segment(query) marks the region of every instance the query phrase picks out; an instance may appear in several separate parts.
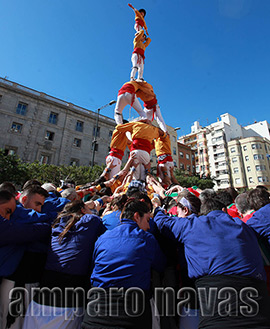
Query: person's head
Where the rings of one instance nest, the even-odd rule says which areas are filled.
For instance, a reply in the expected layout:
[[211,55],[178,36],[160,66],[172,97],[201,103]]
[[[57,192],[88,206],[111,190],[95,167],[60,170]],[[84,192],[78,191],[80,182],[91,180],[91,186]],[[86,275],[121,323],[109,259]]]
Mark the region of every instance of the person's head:
[[53,227],[57,226],[61,219],[61,218],[65,218],[65,227],[63,231],[59,234],[59,241],[61,242],[62,240],[68,232],[80,219],[83,215],[87,214],[91,214],[91,210],[85,204],[82,200],[76,200],[74,201],[66,204],[63,210],[59,214],[54,224],[53,223]]
[[9,220],[10,219],[10,215],[13,213],[16,208],[16,202],[14,197],[9,191],[5,190],[1,190],[0,193],[0,216],[2,216],[4,218]]
[[234,201],[235,199],[238,195],[239,194],[236,189],[232,187],[229,187],[224,190],[227,191],[231,196]]
[[201,205],[201,203],[200,199],[191,193],[188,193],[179,200],[177,204],[177,211],[178,217],[184,217],[188,216],[193,213],[195,214],[199,214]]
[[78,199],[78,196],[75,189],[73,188],[66,188],[68,189],[64,189],[61,193],[61,197],[68,199],[72,202]]
[[217,193],[217,197],[220,201],[222,203],[227,207],[232,204],[234,200],[233,199],[230,193],[224,190],[225,191],[220,191]]
[[0,191],[4,190],[10,192],[15,198],[17,194],[17,192],[16,188],[13,183],[9,182],[3,182],[0,186]]
[[248,201],[248,193],[244,192],[246,193],[239,194],[235,199],[235,203],[236,207],[238,210],[240,214],[245,215],[248,211],[252,210],[252,209]]
[[41,187],[36,185],[37,186],[31,186],[23,191],[20,196],[20,201],[24,208],[28,209],[32,209],[38,212],[41,212],[41,208],[44,204],[45,200],[49,195],[47,191]]
[[133,198],[129,198],[124,207],[121,214],[120,218],[123,219],[128,219],[132,220],[136,222],[140,229],[147,231],[150,227],[149,225],[150,213],[148,205],[144,202]]
[[116,210],[122,210],[125,204],[126,203],[128,198],[126,194],[122,194],[120,195],[119,195],[114,198],[113,199],[110,203],[110,205],[111,209]]
[[144,9],[140,9],[138,10],[142,15],[144,18],[146,15],[146,10]]
[[30,187],[31,186],[40,186],[40,188],[42,184],[37,180],[36,179],[32,179],[27,181],[26,181],[23,186],[22,189],[23,190],[24,190]]
[[153,205],[151,200],[146,193],[145,193],[141,191],[135,191],[129,196],[136,199],[137,200],[145,202],[148,206],[150,212],[151,210],[151,213],[153,209]]
[[212,189],[204,189],[200,194],[199,199],[200,197],[201,202],[204,202],[204,200],[215,197],[216,196],[216,192]]
[[260,188],[255,188],[255,189],[248,192],[248,201],[250,205],[251,209],[258,210],[264,206],[270,203],[269,195],[270,197],[270,195],[268,191],[264,189]]
[[200,211],[200,215],[206,215],[212,211],[217,210],[219,210],[226,211],[226,207],[220,200],[217,196],[215,196],[213,197],[206,198],[205,196],[202,202]]

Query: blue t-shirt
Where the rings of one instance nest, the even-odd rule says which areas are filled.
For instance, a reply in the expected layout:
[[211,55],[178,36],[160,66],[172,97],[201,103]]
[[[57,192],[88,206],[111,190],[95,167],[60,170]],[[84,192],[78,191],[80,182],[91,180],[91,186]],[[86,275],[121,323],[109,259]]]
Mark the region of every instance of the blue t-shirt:
[[90,274],[90,270],[92,259],[92,255],[94,248],[94,244],[98,237],[106,231],[106,229],[102,223],[101,219],[97,215],[86,214],[80,218],[80,219],[68,232],[61,242],[58,239],[60,233],[64,231],[68,217],[61,218],[60,222],[56,227],[52,229],[51,244],[49,249],[45,269],[73,275],[85,275]]
[[126,219],[122,219],[120,224],[112,230],[106,232],[97,240],[93,256],[94,266],[91,278],[93,286],[106,288],[113,287],[123,288],[137,287],[146,290],[150,290],[151,268],[161,272],[164,268],[166,260],[154,236],[150,233],[146,232],[139,228],[137,224],[132,220]]
[[196,278],[207,275],[240,275],[264,280],[266,278],[259,246],[254,231],[250,228],[238,218],[233,218],[223,211],[215,210],[204,216],[197,216],[193,214],[185,218],[171,217],[163,213],[162,209],[157,209],[154,218],[160,232],[166,236],[184,244],[185,254],[187,262],[189,277]]

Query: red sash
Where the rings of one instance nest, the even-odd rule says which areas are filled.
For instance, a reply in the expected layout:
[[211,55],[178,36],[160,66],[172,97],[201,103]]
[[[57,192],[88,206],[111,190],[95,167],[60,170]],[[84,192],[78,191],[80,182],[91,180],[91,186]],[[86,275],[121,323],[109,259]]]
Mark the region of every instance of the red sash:
[[131,151],[136,150],[142,150],[147,151],[150,155],[151,149],[152,151],[151,143],[147,140],[139,138],[135,139],[134,139],[131,146]]
[[124,84],[120,89],[118,93],[118,96],[125,93],[126,92],[131,93],[129,94],[134,94],[135,92],[135,88],[132,84],[128,83],[126,84]]
[[109,153],[110,156],[113,156],[119,158],[121,161],[124,155],[124,152],[121,150],[115,148],[111,148],[110,152]]

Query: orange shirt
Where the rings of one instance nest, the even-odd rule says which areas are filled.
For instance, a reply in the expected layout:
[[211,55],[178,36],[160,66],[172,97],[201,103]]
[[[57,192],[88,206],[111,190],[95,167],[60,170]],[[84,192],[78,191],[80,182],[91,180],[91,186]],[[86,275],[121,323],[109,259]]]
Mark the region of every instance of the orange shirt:
[[127,146],[128,142],[128,140],[125,134],[126,133],[121,131],[116,128],[123,125],[118,125],[113,132],[112,138],[111,141],[110,146],[111,150],[112,148],[120,150],[124,152]]
[[170,154],[171,156],[171,142],[169,136],[167,134],[165,138],[158,138],[154,141],[155,145],[155,150],[157,157],[164,154]]

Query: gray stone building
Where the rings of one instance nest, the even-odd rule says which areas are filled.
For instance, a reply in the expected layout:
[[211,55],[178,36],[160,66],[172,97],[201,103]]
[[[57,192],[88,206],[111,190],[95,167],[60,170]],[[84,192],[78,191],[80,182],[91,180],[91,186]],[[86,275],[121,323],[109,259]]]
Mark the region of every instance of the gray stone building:
[[[115,127],[115,121],[110,118],[97,113],[21,85],[0,77],[0,148],[4,149],[6,154],[17,154],[24,162],[31,162],[38,161],[45,164],[66,165],[80,165],[87,166],[92,164],[93,154],[93,144],[98,116],[98,122],[97,137],[95,147],[94,163],[100,165],[105,164],[105,159],[108,153],[110,143],[112,134]],[[177,133],[173,127],[167,126],[168,131],[171,137],[171,143],[172,155],[175,167],[179,167],[177,153]],[[151,156],[152,167],[156,165],[156,159],[155,152],[151,151]],[[122,163],[126,163],[128,156],[127,150]]]
[[[60,165],[90,165],[92,160],[93,152],[92,142],[94,138],[96,126],[97,113],[53,97],[2,78],[0,78],[0,148],[4,149],[7,155],[15,153],[24,161],[31,162],[37,160],[41,163]],[[111,138],[115,125],[115,120],[99,114],[99,122],[97,132],[97,139],[94,163],[101,165],[105,163],[105,158],[108,153],[109,146]]]

